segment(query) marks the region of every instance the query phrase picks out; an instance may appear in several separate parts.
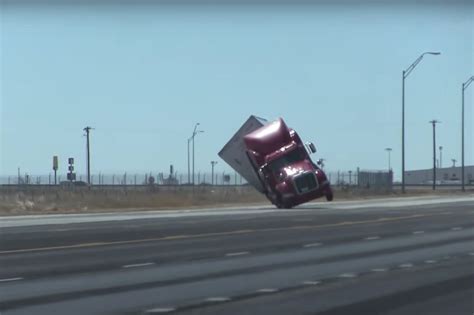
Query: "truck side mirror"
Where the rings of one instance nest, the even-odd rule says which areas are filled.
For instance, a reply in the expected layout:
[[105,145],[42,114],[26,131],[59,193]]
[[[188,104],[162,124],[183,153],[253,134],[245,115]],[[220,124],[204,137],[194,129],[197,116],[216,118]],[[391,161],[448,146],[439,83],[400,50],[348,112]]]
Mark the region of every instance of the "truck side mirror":
[[316,153],[317,151],[315,146],[314,143],[310,142],[306,143],[306,145],[307,147],[311,153]]

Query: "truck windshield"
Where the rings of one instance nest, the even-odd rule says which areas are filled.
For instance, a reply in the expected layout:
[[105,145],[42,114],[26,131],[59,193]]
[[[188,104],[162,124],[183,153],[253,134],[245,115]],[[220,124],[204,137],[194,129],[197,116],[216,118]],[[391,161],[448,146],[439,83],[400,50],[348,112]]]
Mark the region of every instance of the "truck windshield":
[[292,151],[291,151],[277,159],[276,159],[268,164],[269,169],[274,172],[278,172],[283,168],[288,165],[296,162],[304,160],[305,156],[301,149],[299,148],[298,148]]

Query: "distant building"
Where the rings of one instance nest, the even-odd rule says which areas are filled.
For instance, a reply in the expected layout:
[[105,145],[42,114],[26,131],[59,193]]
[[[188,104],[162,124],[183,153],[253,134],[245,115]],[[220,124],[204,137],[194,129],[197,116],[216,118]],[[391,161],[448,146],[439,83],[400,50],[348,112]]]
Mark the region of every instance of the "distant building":
[[[461,184],[461,178],[462,178],[460,165],[455,167],[437,168],[436,175],[436,182],[442,184]],[[405,171],[405,184],[428,184],[432,183],[433,179],[433,169],[431,168],[429,169],[417,170]],[[465,166],[465,184],[474,184],[474,166]]]

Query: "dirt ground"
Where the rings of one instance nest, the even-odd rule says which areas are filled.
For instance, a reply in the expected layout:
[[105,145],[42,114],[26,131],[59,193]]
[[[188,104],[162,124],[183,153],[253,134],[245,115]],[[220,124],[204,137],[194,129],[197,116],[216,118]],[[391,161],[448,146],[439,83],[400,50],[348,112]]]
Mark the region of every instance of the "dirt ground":
[[[107,212],[113,211],[150,210],[233,206],[244,205],[270,205],[265,197],[250,187],[196,187],[193,191],[192,187],[169,189],[158,188],[154,189],[87,189],[87,188],[68,190],[53,188],[44,189],[38,188],[8,189],[0,190],[0,215],[6,216],[11,215],[38,214],[66,213]],[[399,190],[388,191],[377,191],[352,188],[341,189],[335,188],[335,200],[345,200],[368,199],[393,196],[402,196]],[[433,194],[432,190],[424,188],[410,189],[403,196],[416,196]],[[454,195],[459,194],[458,190],[448,189],[440,189],[435,194]]]

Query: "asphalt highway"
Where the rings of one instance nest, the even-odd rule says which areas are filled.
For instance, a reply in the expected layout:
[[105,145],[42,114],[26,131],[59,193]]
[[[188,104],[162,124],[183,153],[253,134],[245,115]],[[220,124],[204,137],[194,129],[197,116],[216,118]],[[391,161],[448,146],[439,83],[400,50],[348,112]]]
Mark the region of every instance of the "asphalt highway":
[[306,205],[290,210],[281,210],[264,207],[97,215],[0,218],[0,310],[1,314],[238,314],[470,314],[474,314],[474,196],[468,195],[463,198],[412,198],[372,201],[321,203]]

